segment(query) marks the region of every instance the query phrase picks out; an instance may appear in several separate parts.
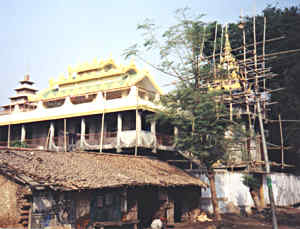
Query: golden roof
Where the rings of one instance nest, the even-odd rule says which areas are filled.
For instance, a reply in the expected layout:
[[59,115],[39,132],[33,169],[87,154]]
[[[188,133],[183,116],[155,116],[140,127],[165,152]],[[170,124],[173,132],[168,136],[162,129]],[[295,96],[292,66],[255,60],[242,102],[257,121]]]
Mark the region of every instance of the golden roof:
[[49,88],[41,91],[35,95],[29,97],[29,101],[36,101],[54,99],[69,96],[73,96],[98,92],[103,91],[114,90],[120,88],[131,87],[147,77],[155,89],[158,93],[162,94],[162,91],[156,83],[148,71],[144,69],[138,70],[133,60],[126,66],[116,64],[112,58],[110,58],[106,61],[94,59],[92,62],[86,62],[76,65],[75,67],[69,66],[67,76],[63,75],[64,74],[59,75],[58,79],[51,78],[49,81]]

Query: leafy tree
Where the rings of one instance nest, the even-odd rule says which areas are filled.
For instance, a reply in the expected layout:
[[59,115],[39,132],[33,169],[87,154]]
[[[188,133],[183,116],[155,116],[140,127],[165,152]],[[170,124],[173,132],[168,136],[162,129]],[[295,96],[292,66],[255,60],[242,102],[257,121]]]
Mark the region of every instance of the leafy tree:
[[178,134],[175,139],[176,150],[189,155],[190,159],[197,159],[201,161],[201,166],[205,166],[206,170],[206,174],[209,180],[213,206],[215,215],[217,220],[221,220],[216,195],[214,164],[218,161],[227,159],[232,150],[236,150],[235,145],[239,143],[244,134],[241,129],[241,124],[237,121],[230,121],[228,118],[229,112],[228,108],[221,100],[223,93],[219,91],[210,92],[200,88],[193,88],[191,84],[187,83],[180,83],[176,89],[170,92],[161,98],[161,102],[164,108],[162,111],[156,114],[156,118],[161,121],[165,121],[170,123],[178,128]]
[[[212,68],[211,63],[204,61],[204,47],[206,37],[212,36],[214,23],[204,23],[201,19],[202,15],[191,15],[189,9],[185,8],[176,11],[177,24],[169,27],[160,36],[156,35],[159,31],[154,23],[147,19],[144,24],[138,25],[138,30],[143,31],[144,40],[143,44],[136,44],[125,50],[124,55],[126,58],[134,56],[147,63],[156,69],[164,73],[172,76],[178,79],[176,89],[161,97],[161,102],[164,108],[163,111],[157,114],[156,118],[160,120],[169,122],[178,128],[178,135],[176,138],[176,149],[194,159],[200,159],[201,163],[207,168],[207,176],[210,182],[210,187],[214,211],[217,221],[221,218],[216,195],[215,180],[215,174],[213,169],[213,165],[216,161],[227,158],[227,152],[234,148],[233,145],[239,135],[237,129],[241,130],[240,126],[237,122],[228,120],[228,107],[222,103],[222,92],[210,91],[201,87],[201,85],[212,77]],[[151,52],[151,54],[157,52],[161,60],[157,64],[148,62],[145,56]]]

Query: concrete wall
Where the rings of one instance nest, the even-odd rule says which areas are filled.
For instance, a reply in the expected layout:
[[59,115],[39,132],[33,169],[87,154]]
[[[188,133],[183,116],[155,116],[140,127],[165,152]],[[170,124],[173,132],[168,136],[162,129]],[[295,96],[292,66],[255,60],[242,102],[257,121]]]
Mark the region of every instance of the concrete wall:
[[[244,174],[239,172],[231,172],[225,171],[223,172],[218,172],[216,176],[216,184],[217,196],[219,199],[219,205],[222,212],[229,212],[232,208],[232,206],[237,206],[242,209],[249,208],[254,206],[249,190],[242,182],[242,178]],[[286,206],[295,204],[300,202],[300,177],[294,175],[283,173],[272,173],[271,177],[272,179],[272,184],[275,200],[275,204],[278,206]],[[208,189],[202,192],[201,208],[208,211],[212,212],[212,207],[210,199],[210,190]],[[268,191],[266,183],[266,179],[264,179],[264,186],[263,184],[265,202],[269,204],[268,195]],[[206,182],[209,183],[207,179],[204,175],[200,175],[201,179]]]

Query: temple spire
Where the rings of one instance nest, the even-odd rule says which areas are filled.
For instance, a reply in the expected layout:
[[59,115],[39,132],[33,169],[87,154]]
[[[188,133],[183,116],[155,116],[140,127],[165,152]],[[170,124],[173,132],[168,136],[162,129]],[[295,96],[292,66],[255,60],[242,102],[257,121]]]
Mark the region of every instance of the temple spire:
[[226,23],[225,32],[225,40],[224,51],[225,57],[229,55],[231,55],[231,50],[232,50],[229,39],[228,30],[228,26]]

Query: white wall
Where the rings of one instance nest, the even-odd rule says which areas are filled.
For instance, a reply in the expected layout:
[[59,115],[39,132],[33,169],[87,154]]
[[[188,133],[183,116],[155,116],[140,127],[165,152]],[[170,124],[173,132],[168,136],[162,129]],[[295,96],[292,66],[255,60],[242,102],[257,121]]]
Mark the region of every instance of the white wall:
[[[271,176],[272,182],[272,186],[275,200],[275,204],[279,206],[286,206],[295,204],[300,202],[300,177],[289,174],[281,173],[272,173]],[[266,185],[266,180],[264,180],[264,195],[267,203],[269,203],[268,192],[267,183]]]
[[[244,207],[251,207],[254,205],[248,188],[242,182],[243,173],[237,172],[229,172],[226,171],[222,172],[218,172],[216,176],[216,183],[217,197],[222,198],[219,202],[221,212],[228,212],[227,206],[231,201],[235,206]],[[289,174],[283,173],[272,173],[271,177],[273,190],[275,199],[275,204],[279,206],[286,206],[294,204],[300,202],[300,177]],[[212,212],[212,207],[211,203],[208,199],[204,198],[201,204],[201,208],[208,211]],[[266,203],[269,203],[268,196],[268,191],[265,178],[264,181],[264,195]],[[202,190],[202,197],[210,197],[210,189]],[[209,183],[205,175],[201,175],[199,178],[208,183]]]

